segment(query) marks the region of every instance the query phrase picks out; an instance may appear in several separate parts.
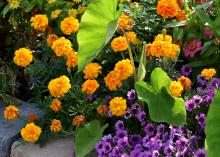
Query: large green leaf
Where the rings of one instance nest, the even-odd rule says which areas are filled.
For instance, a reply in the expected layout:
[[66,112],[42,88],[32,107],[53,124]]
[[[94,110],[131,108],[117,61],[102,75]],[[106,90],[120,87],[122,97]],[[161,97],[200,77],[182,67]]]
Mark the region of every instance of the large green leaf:
[[142,81],[136,83],[135,86],[138,96],[139,99],[146,102],[148,104],[149,112],[151,119],[157,122],[166,122],[173,125],[181,125],[186,123],[186,111],[184,103],[184,100],[181,98],[174,97],[169,94],[170,93],[169,89],[170,83],[171,80],[163,70],[159,68],[157,68],[152,72],[151,77],[151,82],[152,86]]
[[75,148],[76,156],[77,157],[83,157],[93,150],[96,143],[96,142],[102,138],[102,135],[104,131],[107,127],[108,126],[107,124],[101,127],[99,121],[95,120],[85,126],[84,128],[80,128],[77,133],[76,135],[75,144],[76,150]]
[[206,146],[207,156],[210,157],[219,157],[220,143],[220,124],[219,126],[220,118],[220,91],[217,91],[213,101],[211,105],[210,106],[206,121],[206,127],[205,131],[206,135]]
[[117,22],[122,10],[122,6],[118,11],[117,6],[117,0],[93,0],[95,1],[91,1],[87,7],[85,12],[82,17],[79,31],[77,35],[77,40],[79,45],[78,56],[78,61],[79,63],[78,68],[80,72],[89,62],[90,62],[97,56],[100,51],[109,41],[112,37],[117,28]]

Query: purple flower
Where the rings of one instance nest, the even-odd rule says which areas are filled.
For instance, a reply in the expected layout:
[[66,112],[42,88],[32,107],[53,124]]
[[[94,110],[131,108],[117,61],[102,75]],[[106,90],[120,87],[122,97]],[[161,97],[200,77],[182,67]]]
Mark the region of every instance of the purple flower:
[[187,99],[185,103],[186,109],[186,110],[190,112],[196,108],[197,107],[195,101],[192,99],[188,100]]
[[204,113],[201,113],[196,115],[196,119],[203,130],[205,128],[206,116]]
[[115,125],[116,130],[123,130],[124,129],[124,125],[123,121],[119,120],[118,120]]
[[162,124],[161,124],[157,126],[157,134],[161,134],[160,135],[164,132],[164,127],[166,127]]
[[138,157],[152,157],[152,153],[147,151],[144,151],[143,153],[142,151]]
[[189,140],[184,137],[179,137],[181,138],[177,139],[176,143],[176,147],[180,149],[184,149],[184,148],[188,142],[188,141]]
[[142,141],[142,137],[140,135],[136,134],[135,134],[131,136],[129,141],[131,144],[131,145],[135,146],[136,144],[140,144]]
[[108,142],[104,142],[103,147],[103,152],[106,154],[110,152],[112,148],[110,143]]
[[220,79],[218,78],[213,78],[211,81],[209,86],[211,87],[209,88],[215,88],[219,89],[220,87]]
[[183,65],[181,68],[181,74],[184,76],[189,76],[191,74],[192,70],[191,66],[187,65]]
[[138,113],[136,117],[137,117],[137,119],[141,122],[143,122],[146,116],[146,113],[143,111],[142,111]]
[[128,132],[125,130],[117,130],[116,134],[118,138],[123,138],[128,136]]
[[87,95],[87,100],[90,102],[92,102],[94,98],[93,95]]
[[198,105],[202,103],[203,100],[201,96],[197,95],[194,95],[196,96],[192,96],[194,97],[192,98],[194,102]]
[[208,39],[212,39],[213,37],[213,33],[211,29],[207,27],[206,26],[203,30],[203,31],[204,37],[205,35]]
[[131,151],[130,156],[131,157],[139,157],[139,156],[141,152],[141,150],[139,149],[135,149]]
[[109,110],[108,112],[108,116],[111,117],[113,116],[111,111]]
[[189,57],[193,58],[197,52],[201,51],[203,49],[202,44],[202,42],[200,40],[196,39],[192,40],[191,40],[186,47],[185,46],[184,53],[185,57]]
[[206,153],[204,149],[205,148],[201,149],[200,149],[195,153],[194,157],[206,157]]
[[167,156],[172,156],[172,155],[174,151],[174,147],[171,145],[169,145],[165,147],[164,150],[164,154]]
[[154,127],[152,123],[149,123],[145,126],[144,130],[146,134],[146,135],[151,136],[155,135],[154,134]]
[[112,149],[112,154],[111,152],[112,157],[119,156],[121,153],[120,148],[117,146]]
[[131,110],[129,109],[127,109],[126,114],[125,112],[124,118],[127,119],[131,118],[132,114],[131,115]]
[[207,95],[211,97],[214,97],[215,94],[214,89],[210,88],[206,90],[205,93]]
[[117,146],[121,148],[122,147],[128,146],[129,145],[128,141],[128,137],[123,137],[125,138],[120,138],[117,142]]
[[126,153],[123,153],[123,155],[122,153],[120,157],[128,157],[130,156]]
[[197,79],[198,83],[203,86],[205,86],[206,89],[208,83],[207,82],[205,78],[203,76],[199,75],[198,74]]
[[105,101],[108,105],[109,103],[113,97],[108,95],[106,96],[105,97]]
[[205,97],[204,95],[203,102],[206,106],[208,106],[212,103],[212,99],[213,99],[211,96],[207,95]]
[[111,134],[103,136],[102,140],[106,142],[112,142],[112,135]]
[[97,142],[95,146],[96,150],[99,154],[100,151],[101,153],[103,149],[103,141],[98,141],[100,142]]
[[176,155],[176,157],[185,157],[184,153],[182,152],[177,152]]
[[159,157],[160,153],[156,150],[155,149],[152,153],[152,157]]
[[128,91],[127,96],[129,101],[130,100],[135,100],[136,96],[136,93],[135,89],[130,89],[132,90]]

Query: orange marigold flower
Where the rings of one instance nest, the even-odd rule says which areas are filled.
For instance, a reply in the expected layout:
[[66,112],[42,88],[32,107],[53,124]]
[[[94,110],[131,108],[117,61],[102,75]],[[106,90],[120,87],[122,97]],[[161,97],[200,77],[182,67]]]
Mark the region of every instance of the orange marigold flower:
[[174,81],[173,80],[170,84],[170,89],[171,95],[176,97],[180,97],[183,90],[183,88],[180,82]]
[[158,14],[165,18],[170,18],[174,17],[178,15],[178,9],[179,7],[177,2],[175,1],[177,0],[168,0],[170,1],[164,0],[159,0],[157,6],[157,14]]
[[48,19],[47,15],[37,14],[39,15],[34,15],[36,16],[32,17],[30,21],[31,21],[31,26],[36,30],[41,31],[45,31],[47,27],[49,22],[48,23]]
[[146,44],[146,56],[150,57],[151,55],[151,50],[150,52],[151,47],[151,43],[147,43],[149,44]]
[[178,16],[177,14],[176,19],[179,23],[179,21],[187,20],[187,16],[184,10],[180,10],[182,11],[179,11]]
[[125,80],[129,77],[134,73],[134,68],[130,60],[128,59],[124,59],[126,60],[122,60],[117,63],[116,64],[114,70],[115,72],[118,76],[120,80]]
[[38,120],[38,116],[36,114],[32,113],[30,113],[28,117],[28,123],[32,123],[37,120]]
[[59,57],[66,55],[66,53],[69,53],[67,52],[72,51],[72,45],[70,41],[70,40],[67,39],[63,37],[61,37],[54,41],[51,48],[54,50],[55,54]]
[[50,127],[51,132],[56,132],[54,133],[61,131],[62,127],[61,121],[59,120],[53,119],[51,124]]
[[114,71],[109,72],[108,74],[104,79],[105,82],[109,89],[109,90],[114,91],[112,90],[116,90],[117,87],[121,87],[122,84],[120,79],[119,78],[118,74]]
[[132,30],[134,23],[134,19],[133,19],[127,15],[123,12],[119,18],[118,22],[118,26],[124,29],[125,30],[130,31],[128,30]]
[[25,67],[29,65],[33,60],[32,50],[31,52],[29,49],[25,48],[21,48],[15,51],[15,55],[13,59],[15,64],[19,65],[17,66]]
[[178,82],[180,82],[184,90],[187,90],[191,88],[191,80],[188,78],[184,76],[180,76],[182,77],[178,78]]
[[79,23],[78,19],[74,18],[76,17],[71,16],[70,17],[66,17],[61,23],[61,26],[60,26],[63,33],[67,35],[71,35],[71,34],[76,32],[77,30],[78,32],[79,27]]
[[202,73],[201,71],[201,76],[203,76],[206,80],[210,80],[216,73],[216,70],[212,68],[208,69],[203,69]]
[[172,44],[168,43],[170,42],[164,41],[154,41],[151,45],[150,50],[151,56],[160,57],[169,57],[170,54],[172,49]]
[[54,41],[58,39],[59,37],[58,36],[54,34],[49,34],[51,35],[48,35],[47,39],[47,43],[49,47],[51,47]]
[[99,105],[97,108],[97,112],[102,116],[103,116],[107,113],[108,109],[107,105]]
[[134,32],[125,32],[124,36],[125,36],[130,43],[137,44],[138,43],[138,39],[136,33]]
[[66,65],[68,68],[72,68],[76,66],[78,63],[77,52],[73,51],[75,50],[70,50],[70,51],[66,53],[66,57],[67,61],[66,60]]
[[54,99],[51,103],[50,108],[55,112],[59,112],[57,111],[61,110],[62,107],[61,102],[60,100],[56,99]]
[[65,93],[66,93],[70,90],[71,86],[69,78],[65,76],[61,76],[61,77],[54,79],[49,82],[48,88],[50,92],[50,93],[53,97],[60,98],[58,97],[63,97]]
[[128,45],[127,41],[125,37],[119,36],[121,37],[114,38],[111,43],[111,45],[112,49],[116,52],[124,51],[128,49]]
[[93,79],[97,78],[99,74],[101,74],[102,67],[97,63],[90,63],[84,68],[83,73],[85,74],[84,78],[87,79]]
[[92,95],[99,87],[99,83],[95,80],[94,79],[92,80],[88,80],[83,83],[82,87],[82,91],[87,93],[88,94]]
[[171,44],[172,44],[172,37],[169,35],[159,34],[155,37],[154,41],[165,41]]
[[19,115],[19,110],[16,106],[12,105],[9,105],[9,106],[5,108],[4,113],[4,118],[9,120],[13,120],[17,119],[17,118]]
[[124,99],[121,97],[117,97],[113,98],[110,102],[110,107],[109,105],[110,110],[112,113],[112,115],[119,116],[121,116],[125,114],[127,108],[126,99]]
[[39,138],[41,134],[42,131],[40,127],[36,126],[34,123],[30,123],[26,125],[25,128],[24,127],[21,131],[21,135],[24,140],[28,142],[36,142]]
[[84,120],[84,116],[80,115],[77,115],[73,120],[73,126],[77,126],[78,127],[83,124]]
[[172,48],[170,54],[167,56],[172,59],[177,59],[175,58],[179,55],[177,55],[180,51],[180,46],[175,44],[170,45],[172,46]]

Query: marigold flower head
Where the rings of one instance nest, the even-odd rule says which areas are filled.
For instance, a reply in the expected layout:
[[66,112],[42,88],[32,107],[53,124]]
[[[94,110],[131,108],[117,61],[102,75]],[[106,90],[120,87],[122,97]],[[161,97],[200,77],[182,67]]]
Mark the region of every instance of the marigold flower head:
[[116,64],[114,70],[115,72],[118,76],[120,80],[125,80],[129,77],[134,73],[134,68],[130,60],[128,59],[124,59],[126,60],[122,60],[117,63]]
[[182,77],[178,78],[178,82],[180,82],[184,90],[187,90],[191,88],[191,80],[188,78],[184,76],[180,76]]
[[118,74],[114,71],[109,72],[108,74],[104,79],[104,80],[106,84],[107,87],[108,85],[109,90],[114,91],[112,90],[116,90],[117,87],[121,87],[122,84],[120,79],[119,78]]
[[87,79],[93,79],[97,78],[99,74],[101,74],[102,67],[97,63],[90,63],[84,68],[83,73],[85,74],[84,78]]
[[73,120],[73,126],[77,126],[78,127],[83,124],[84,120],[84,116],[80,115],[77,115]]
[[78,15],[78,10],[74,9],[70,9],[69,11],[68,9],[68,16],[71,16],[76,17],[77,13]]
[[63,97],[65,93],[66,93],[70,90],[71,86],[69,78],[65,76],[61,76],[61,77],[54,79],[49,82],[48,88],[50,92],[50,93],[53,97],[60,98],[58,97]]
[[68,68],[72,68],[76,66],[78,63],[77,52],[73,51],[75,50],[70,50],[70,51],[66,53],[66,65]]
[[201,71],[201,76],[203,76],[206,80],[210,80],[216,73],[216,70],[212,68],[208,69],[203,69],[202,73]]
[[119,18],[118,22],[118,26],[124,29],[125,30],[130,31],[128,30],[132,30],[134,23],[134,19],[130,17],[123,12]]
[[128,45],[127,41],[125,37],[119,36],[121,37],[117,37],[112,40],[111,45],[112,49],[116,52],[124,51],[128,49]]
[[63,33],[67,35],[71,35],[71,34],[76,32],[77,30],[78,32],[79,27],[79,23],[78,19],[74,18],[76,17],[71,16],[69,17],[67,17],[62,21],[60,26]]
[[170,45],[172,46],[172,49],[168,56],[168,57],[172,59],[176,59],[177,55],[180,51],[180,46],[175,44]]
[[176,19],[179,23],[179,21],[187,20],[187,16],[184,10],[180,10],[182,11],[179,11],[177,17],[176,15]]
[[30,123],[26,125],[25,128],[24,127],[21,131],[21,135],[24,140],[28,142],[36,142],[39,138],[41,134],[42,131],[40,127],[36,126],[34,123]]
[[54,50],[55,54],[59,57],[66,55],[66,53],[69,53],[67,52],[72,51],[72,45],[70,41],[70,40],[67,39],[63,37],[61,37],[54,41],[51,48]]
[[27,66],[32,62],[33,58],[32,52],[28,49],[26,48],[21,48],[15,51],[15,55],[13,59],[15,64],[19,65],[17,66],[25,67]]
[[171,81],[170,85],[170,89],[171,95],[176,97],[180,97],[183,90],[183,88],[180,82],[175,81]]
[[125,36],[129,42],[134,44],[138,44],[138,40],[139,41],[135,32],[125,32]]
[[54,41],[58,39],[59,37],[58,36],[54,34],[49,34],[51,35],[48,35],[47,39],[47,43],[49,47],[51,47]]
[[161,57],[167,54],[167,52],[171,52],[172,48],[172,46],[169,42],[165,41],[155,41],[151,44],[150,51],[150,55],[153,56],[157,57]]
[[4,118],[9,120],[13,120],[17,119],[17,118],[19,115],[19,110],[16,106],[12,105],[9,105],[9,106],[5,108],[4,113]]
[[84,12],[86,9],[86,7],[84,7],[80,6],[77,11],[78,11],[79,14],[85,13]]
[[9,0],[9,8],[11,9],[15,9],[19,8],[21,1],[22,0]]
[[38,116],[36,114],[32,113],[31,112],[28,116],[28,123],[32,123],[37,120],[38,120]]
[[51,132],[56,132],[54,133],[61,131],[62,127],[61,121],[59,120],[53,119],[51,123],[50,128]]
[[51,18],[54,19],[58,18],[62,11],[61,9],[57,9],[51,12]]
[[106,105],[99,105],[97,108],[97,113],[98,111],[99,115],[103,116],[107,113],[108,109],[108,106]]
[[112,115],[119,116],[121,116],[125,114],[127,108],[126,99],[124,99],[121,97],[117,97],[113,98],[110,102],[110,107],[109,105],[110,110],[112,113]]
[[146,44],[146,56],[151,57],[151,50],[150,52],[151,48],[151,43],[147,43],[149,44]]
[[177,2],[175,1],[177,0],[172,0],[168,1],[166,0],[159,0],[157,6],[157,14],[158,14],[165,18],[170,18],[174,17],[178,15],[178,9],[179,7]]
[[154,41],[165,41],[171,44],[172,44],[172,37],[169,35],[159,34],[155,37]]
[[33,17],[32,17],[30,21],[31,21],[31,26],[36,30],[41,31],[45,31],[47,27],[49,22],[48,23],[48,19],[47,15],[39,14],[37,15],[36,15]]
[[59,112],[57,111],[61,110],[62,107],[61,102],[60,100],[56,99],[54,99],[51,103],[50,108],[55,112]]
[[81,0],[72,0],[76,3],[79,3],[83,1]]
[[82,87],[82,91],[87,93],[88,94],[92,95],[99,87],[99,83],[95,80],[94,79],[92,80],[88,79],[90,80],[86,80],[83,84]]

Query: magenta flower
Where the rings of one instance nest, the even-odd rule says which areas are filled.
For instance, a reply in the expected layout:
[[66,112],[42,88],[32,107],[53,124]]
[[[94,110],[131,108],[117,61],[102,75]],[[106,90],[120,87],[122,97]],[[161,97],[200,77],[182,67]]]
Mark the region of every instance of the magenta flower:
[[185,57],[188,57],[193,58],[197,52],[201,51],[203,49],[202,44],[202,42],[200,40],[196,39],[192,40],[191,40],[185,48],[184,53]]
[[203,31],[204,36],[208,38],[208,39],[212,39],[213,37],[213,33],[211,29],[207,27],[205,27]]

